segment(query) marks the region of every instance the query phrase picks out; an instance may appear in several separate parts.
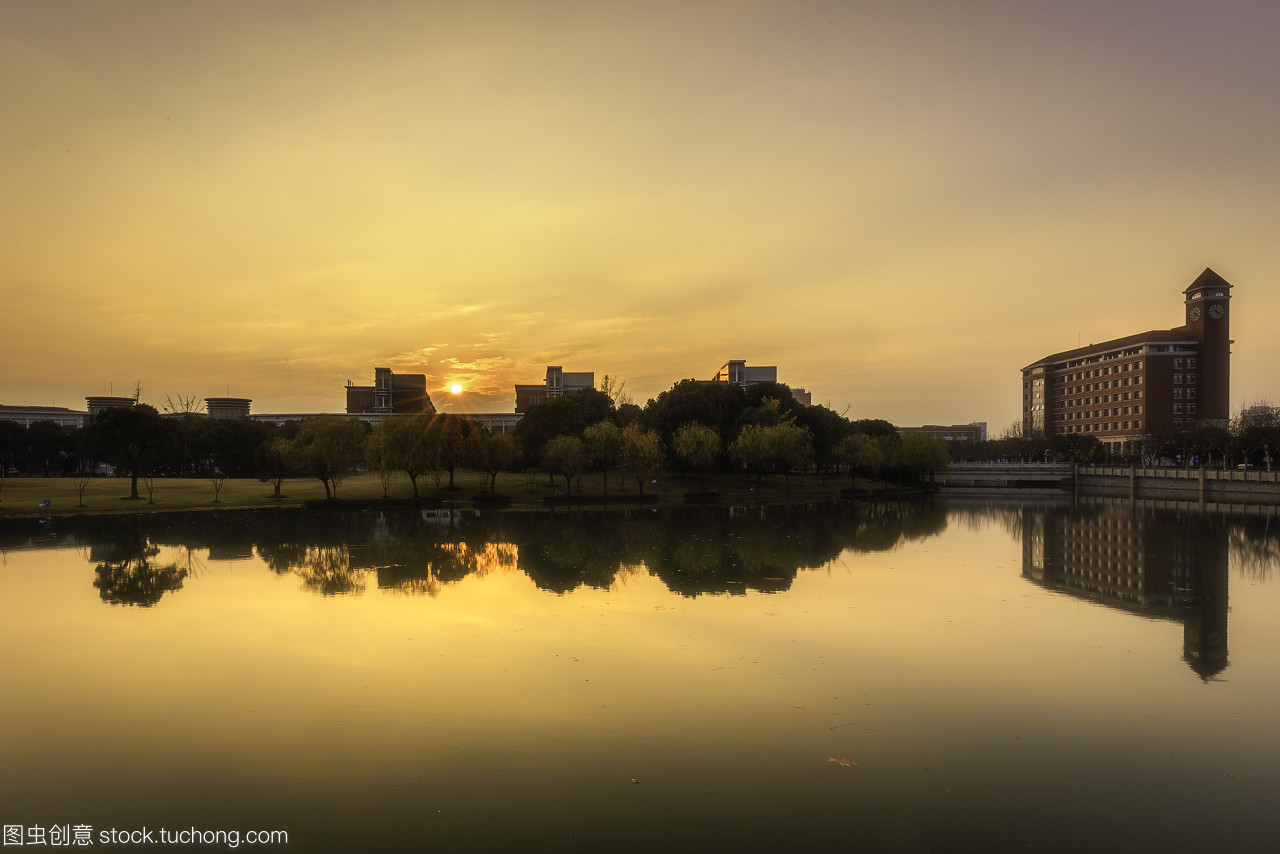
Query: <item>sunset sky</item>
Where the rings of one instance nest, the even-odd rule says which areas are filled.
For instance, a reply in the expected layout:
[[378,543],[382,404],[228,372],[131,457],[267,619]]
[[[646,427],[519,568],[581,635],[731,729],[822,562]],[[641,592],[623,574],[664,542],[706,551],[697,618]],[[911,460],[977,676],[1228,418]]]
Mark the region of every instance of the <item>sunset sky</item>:
[[885,418],[901,425],[987,421],[996,434],[1019,415],[1019,368],[1050,352],[1182,322],[1182,290],[1208,265],[1233,284],[1233,404],[1264,397],[1280,405],[1280,3],[1256,2],[909,2],[540,2],[135,2],[0,0],[0,403],[84,407],[84,396],[143,388],[142,400],[159,405],[167,395],[250,397],[254,413],[343,411],[345,383],[371,384],[374,365],[425,374],[436,406],[455,411],[512,411],[514,382],[540,382],[548,364],[620,377],[638,404],[684,377],[708,378],[730,357],[779,367],[779,378],[851,417]]

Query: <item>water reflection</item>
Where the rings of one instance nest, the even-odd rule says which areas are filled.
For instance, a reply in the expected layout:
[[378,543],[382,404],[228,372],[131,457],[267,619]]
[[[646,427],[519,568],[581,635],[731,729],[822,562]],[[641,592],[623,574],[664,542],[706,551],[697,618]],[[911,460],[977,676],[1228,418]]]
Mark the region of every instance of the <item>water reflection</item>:
[[212,559],[237,559],[256,554],[272,572],[299,577],[302,589],[327,596],[363,594],[372,580],[379,589],[433,597],[449,584],[498,570],[520,569],[542,590],[563,594],[582,587],[608,589],[628,573],[646,572],[662,580],[670,590],[685,596],[788,591],[800,570],[823,567],[845,551],[868,552],[892,549],[903,541],[933,536],[946,529],[946,506],[932,502],[895,502],[863,505],[815,505],[757,508],[693,508],[681,510],[484,515],[474,512],[416,512],[207,514],[83,520],[59,521],[54,530],[26,531],[22,523],[5,529],[0,540],[12,547],[88,546],[105,602],[149,606],[180,590],[192,570],[178,561],[156,561],[163,545],[185,550],[189,563],[193,549],[207,549]]
[[138,520],[134,519],[131,523],[111,529],[108,537],[91,541],[89,548],[89,560],[96,564],[94,585],[99,591],[102,600],[108,604],[148,607],[156,605],[165,594],[179,591],[191,571],[189,567],[180,566],[176,560],[157,560],[162,550],[142,533]]
[[1275,540],[1247,536],[1238,524],[1232,529],[1221,516],[1180,511],[1155,511],[1124,504],[1098,504],[1066,509],[1032,509],[1021,515],[1024,577],[1045,588],[1152,619],[1183,623],[1183,660],[1205,681],[1222,672],[1228,665],[1227,641],[1229,541],[1257,543],[1257,563],[1275,555]]

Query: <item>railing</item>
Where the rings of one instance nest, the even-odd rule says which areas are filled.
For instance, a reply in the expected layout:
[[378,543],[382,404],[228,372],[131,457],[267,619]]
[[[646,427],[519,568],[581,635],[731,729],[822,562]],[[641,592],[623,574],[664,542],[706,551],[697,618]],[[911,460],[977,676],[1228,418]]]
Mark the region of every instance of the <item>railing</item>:
[[1072,463],[1054,462],[1049,463],[1039,462],[987,462],[951,462],[946,470],[960,472],[969,471],[982,472],[1001,471],[1005,470],[1035,472],[1069,473],[1073,470]]
[[[1202,478],[1201,468],[1169,467],[1086,466],[1081,466],[1080,470],[1081,476],[1091,476],[1140,477],[1197,480]],[[1202,473],[1205,480],[1237,482],[1280,483],[1280,472],[1254,469],[1219,469],[1205,468]]]

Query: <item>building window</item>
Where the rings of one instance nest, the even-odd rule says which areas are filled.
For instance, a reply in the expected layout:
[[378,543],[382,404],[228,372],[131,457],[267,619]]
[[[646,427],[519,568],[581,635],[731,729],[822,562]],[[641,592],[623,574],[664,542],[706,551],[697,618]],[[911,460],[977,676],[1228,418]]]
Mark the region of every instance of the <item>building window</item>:
[[1187,380],[1189,384],[1196,384],[1196,374],[1189,374]]
[[1187,403],[1187,412],[1190,414],[1196,412],[1196,405],[1193,403]]
[[1182,399],[1183,395],[1183,389],[1179,388],[1173,389],[1173,398],[1177,400]]
[[1196,399],[1196,388],[1188,388],[1186,391],[1186,397],[1189,399]]
[[1173,366],[1175,370],[1182,370],[1184,360],[1180,358],[1176,358],[1172,361],[1174,362]]
[[1181,414],[1183,410],[1182,403],[1174,403],[1173,406],[1173,412],[1176,414]]
[[1187,368],[1193,370],[1197,367],[1195,358],[1187,358]]
[[1183,375],[1180,373],[1175,373],[1173,376],[1173,384],[1182,384],[1183,380]]

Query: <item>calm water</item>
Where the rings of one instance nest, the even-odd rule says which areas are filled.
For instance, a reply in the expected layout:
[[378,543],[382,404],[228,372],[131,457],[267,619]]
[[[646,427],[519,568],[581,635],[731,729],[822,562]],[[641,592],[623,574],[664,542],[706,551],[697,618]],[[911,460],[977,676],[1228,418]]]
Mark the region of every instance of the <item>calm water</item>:
[[[0,525],[0,818],[9,833],[89,832],[98,851],[108,830],[239,831],[243,848],[277,851],[760,851],[793,850],[926,851],[1256,851],[1280,848],[1274,801],[1280,790],[1280,519],[1135,509],[1126,504],[996,505],[944,502],[863,507],[440,518],[415,513],[207,515]],[[247,832],[286,830],[289,844],[247,846]]]

